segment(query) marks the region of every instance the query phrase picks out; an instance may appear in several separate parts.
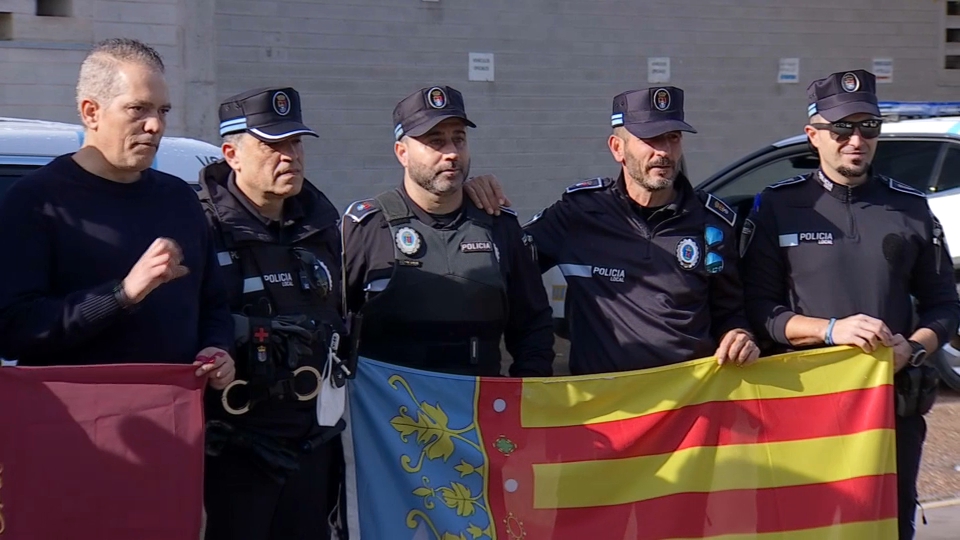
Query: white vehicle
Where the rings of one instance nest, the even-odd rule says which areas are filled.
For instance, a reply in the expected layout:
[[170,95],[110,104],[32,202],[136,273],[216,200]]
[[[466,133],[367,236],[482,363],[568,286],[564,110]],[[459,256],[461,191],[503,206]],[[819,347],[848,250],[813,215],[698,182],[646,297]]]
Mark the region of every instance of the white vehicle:
[[[82,125],[36,120],[0,117],[0,197],[11,184],[27,173],[48,163],[56,157],[79,149],[84,137]],[[194,186],[198,186],[198,177],[200,169],[211,162],[222,159],[221,148],[205,142],[188,138],[164,137],[152,166],[156,169],[178,177]]]
[[[79,150],[84,137],[82,125],[26,119],[0,117],[0,198],[12,184],[26,174],[48,163],[58,156]],[[163,137],[152,167],[163,172],[179,177],[198,190],[199,171],[204,166],[223,157],[219,147],[198,140],[173,137]],[[0,365],[15,365],[15,361],[0,359]]]
[[[885,119],[873,165],[876,171],[913,187],[927,194],[931,209],[942,224],[956,273],[960,273],[960,102],[882,102],[879,107]],[[806,135],[801,134],[766,146],[724,168],[696,186],[722,199],[738,211],[738,230],[749,212],[754,196],[770,184],[815,170],[819,163],[808,144]],[[542,276],[551,305],[558,336],[568,337],[564,311],[567,283],[556,267]],[[945,383],[960,392],[960,339],[951,344],[936,359]]]

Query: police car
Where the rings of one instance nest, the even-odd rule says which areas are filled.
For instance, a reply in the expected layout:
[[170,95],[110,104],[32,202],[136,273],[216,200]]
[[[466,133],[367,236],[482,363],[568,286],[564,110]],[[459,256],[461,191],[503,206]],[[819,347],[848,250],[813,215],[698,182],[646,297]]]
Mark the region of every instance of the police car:
[[[873,165],[878,172],[907,184],[927,194],[931,208],[942,224],[957,273],[960,277],[960,102],[880,102],[880,110],[885,119]],[[772,183],[816,170],[819,161],[808,144],[806,135],[801,134],[768,145],[727,166],[696,186],[722,199],[738,211],[738,230],[746,218],[756,194]],[[554,268],[544,275],[544,282],[554,315],[555,327],[559,336],[567,338],[563,307],[567,286],[558,269]],[[934,358],[946,384],[960,392],[960,336]]]
[[[12,184],[26,174],[48,163],[58,156],[78,150],[82,144],[84,136],[82,125],[38,120],[0,117],[0,198]],[[198,140],[174,137],[163,137],[152,167],[156,169],[183,179],[199,191],[199,172],[202,167],[223,157],[219,147]],[[13,365],[14,361],[0,359],[1,365]]]

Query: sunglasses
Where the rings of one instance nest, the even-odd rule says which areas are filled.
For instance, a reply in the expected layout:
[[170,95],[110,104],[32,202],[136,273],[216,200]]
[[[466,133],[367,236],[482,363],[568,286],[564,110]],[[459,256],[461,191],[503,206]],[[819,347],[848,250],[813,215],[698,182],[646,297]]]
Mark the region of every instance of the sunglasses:
[[865,139],[873,139],[879,137],[881,130],[882,120],[876,119],[869,119],[857,122],[841,121],[830,123],[814,123],[809,125],[815,128],[828,130],[840,139],[847,139],[851,137],[855,130],[859,130],[861,136]]

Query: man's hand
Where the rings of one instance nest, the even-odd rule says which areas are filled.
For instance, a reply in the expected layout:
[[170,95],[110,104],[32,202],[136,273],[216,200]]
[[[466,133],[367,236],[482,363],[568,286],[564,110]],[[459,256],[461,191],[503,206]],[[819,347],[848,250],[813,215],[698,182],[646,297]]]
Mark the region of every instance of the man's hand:
[[158,238],[149,247],[133,267],[122,283],[123,293],[133,305],[140,302],[150,293],[160,285],[189,274],[189,269],[182,265],[183,255],[177,243],[170,239],[164,238]]
[[890,346],[893,347],[895,372],[898,372],[908,364],[909,359],[913,352],[913,350],[908,341],[902,334],[897,334],[892,337]]
[[199,366],[195,373],[197,377],[207,376],[209,385],[214,389],[221,390],[234,381],[236,373],[234,361],[227,351],[214,347],[207,347],[198,353],[195,361],[192,365]]
[[727,332],[722,339],[715,354],[719,365],[732,364],[743,367],[753,363],[760,357],[760,351],[752,335],[744,329],[734,329]]
[[481,175],[467,180],[464,184],[464,190],[471,201],[479,208],[492,215],[500,215],[500,206],[511,206],[511,202],[507,198],[502,191],[502,187],[494,175]]
[[832,331],[832,340],[835,345],[850,345],[859,347],[865,352],[871,355],[881,344],[893,347],[893,337],[892,333],[883,321],[863,314],[860,314],[837,320]]

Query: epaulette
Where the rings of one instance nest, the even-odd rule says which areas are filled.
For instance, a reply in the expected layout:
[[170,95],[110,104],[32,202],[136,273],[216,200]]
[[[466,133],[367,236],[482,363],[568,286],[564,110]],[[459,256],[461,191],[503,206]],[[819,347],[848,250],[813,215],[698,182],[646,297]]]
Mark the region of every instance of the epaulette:
[[894,180],[891,178],[884,176],[880,177],[885,180],[889,188],[896,191],[920,197],[924,198],[926,197],[924,193],[910,186]]
[[566,193],[574,193],[580,191],[601,189],[606,188],[609,184],[606,180],[608,179],[598,177],[590,180],[585,180],[577,183],[565,189]]
[[514,217],[518,217],[518,213],[514,210],[508,207],[502,206],[502,205],[499,207],[501,211],[514,216]]
[[355,223],[359,223],[370,216],[381,210],[374,199],[367,199],[365,200],[357,201],[350,204],[344,215],[350,218]]
[[783,180],[770,185],[769,188],[773,189],[777,189],[786,186],[800,183],[806,180],[806,176],[802,175],[799,175],[794,177]]
[[717,198],[712,195],[708,195],[705,204],[706,208],[717,215],[732,227],[735,226],[737,216],[735,211],[721,199]]

